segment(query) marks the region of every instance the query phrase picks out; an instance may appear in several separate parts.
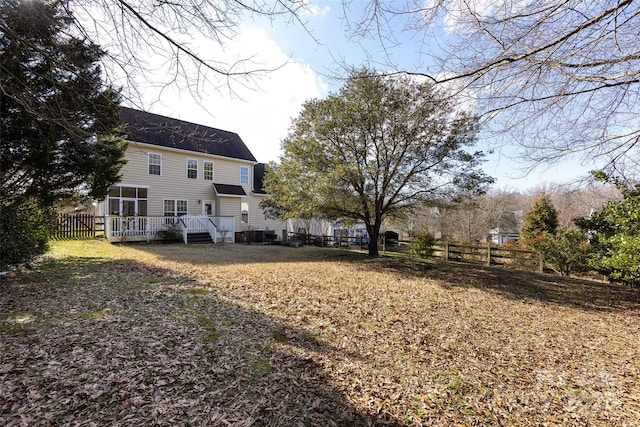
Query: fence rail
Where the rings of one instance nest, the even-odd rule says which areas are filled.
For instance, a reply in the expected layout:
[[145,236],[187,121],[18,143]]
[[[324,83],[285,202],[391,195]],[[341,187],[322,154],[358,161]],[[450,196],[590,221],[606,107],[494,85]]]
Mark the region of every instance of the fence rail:
[[359,247],[363,249],[368,247],[368,238],[359,236],[339,236],[317,235],[289,232],[288,235],[288,240],[292,242],[298,242],[302,244],[310,246],[329,247]]
[[497,265],[514,268],[531,270],[543,272],[544,264],[541,253],[535,251],[488,245],[486,246],[476,246],[447,243],[442,243],[434,245],[434,256],[438,257],[447,261],[454,261],[488,265]]
[[96,225],[94,215],[88,214],[79,214],[61,213],[57,215],[52,234],[52,239],[63,240],[91,238],[96,237]]
[[[543,272],[544,264],[541,253],[535,251],[488,245],[468,245],[448,243],[439,243],[432,246],[434,250],[433,256],[444,260],[492,266],[499,266]],[[287,237],[290,241],[302,244],[326,247],[358,247],[365,250],[368,246],[368,238],[358,236],[323,236],[290,232]],[[396,241],[392,246],[382,240],[379,245],[383,251],[388,250],[395,252],[408,252],[408,241],[398,246]]]

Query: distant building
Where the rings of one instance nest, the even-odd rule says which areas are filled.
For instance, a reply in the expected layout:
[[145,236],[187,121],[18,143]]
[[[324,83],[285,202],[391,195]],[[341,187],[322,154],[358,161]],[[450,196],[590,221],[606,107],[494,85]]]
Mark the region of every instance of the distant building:
[[490,230],[486,240],[489,242],[497,244],[505,244],[511,241],[518,241],[519,237],[519,233],[524,221],[524,216],[523,211],[506,211],[501,214],[497,222],[495,227]]

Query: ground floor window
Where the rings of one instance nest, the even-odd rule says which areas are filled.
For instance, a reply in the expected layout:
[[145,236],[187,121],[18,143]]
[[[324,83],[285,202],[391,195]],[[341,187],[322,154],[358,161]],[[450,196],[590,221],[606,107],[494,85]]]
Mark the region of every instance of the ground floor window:
[[187,200],[179,200],[165,199],[163,202],[163,216],[182,216],[187,214],[188,210],[188,204]]
[[247,224],[248,224],[249,220],[248,215],[249,217],[249,207],[248,203],[241,203],[241,222]]
[[107,198],[108,215],[127,216],[147,216],[148,194],[148,187],[118,186],[113,186],[110,191]]
[[203,208],[203,214],[209,216],[214,216],[215,214],[215,206],[214,201],[206,201],[202,200]]

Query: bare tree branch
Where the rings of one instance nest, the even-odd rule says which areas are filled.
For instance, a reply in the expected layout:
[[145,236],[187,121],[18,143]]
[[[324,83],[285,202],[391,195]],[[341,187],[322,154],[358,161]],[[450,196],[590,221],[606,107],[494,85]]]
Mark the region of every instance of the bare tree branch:
[[[389,22],[411,22],[400,30],[394,28],[396,38],[421,36],[425,41],[420,54],[429,60],[430,67],[402,68],[389,59],[388,64],[392,71],[427,77],[440,84],[455,88],[457,96],[465,99],[484,118],[486,136],[496,141],[496,146],[517,144],[519,156],[533,166],[580,154],[586,164],[607,168],[624,167],[623,163],[636,166],[640,160],[640,148],[637,142],[640,135],[640,45],[637,40],[640,23],[640,9],[634,0],[605,0],[597,2],[543,0],[535,2],[444,0],[394,2],[378,0],[370,2],[361,19],[352,28],[352,33],[361,35],[389,31]],[[640,170],[632,166],[637,176]]]
[[134,104],[142,106],[143,92],[151,88],[160,93],[170,87],[186,91],[198,101],[209,91],[228,90],[231,95],[236,96],[236,86],[258,89],[257,80],[282,67],[285,63],[267,64],[258,62],[254,56],[260,52],[245,54],[234,51],[231,47],[244,22],[254,19],[267,21],[279,19],[302,26],[312,38],[314,36],[307,30],[304,12],[309,6],[306,0],[259,0],[247,2],[236,0],[183,0],[179,1],[153,0],[132,1],[128,0],[54,0],[64,4],[69,14],[75,21],[76,31],[105,49],[109,56],[104,66],[109,81],[124,86],[124,95]]

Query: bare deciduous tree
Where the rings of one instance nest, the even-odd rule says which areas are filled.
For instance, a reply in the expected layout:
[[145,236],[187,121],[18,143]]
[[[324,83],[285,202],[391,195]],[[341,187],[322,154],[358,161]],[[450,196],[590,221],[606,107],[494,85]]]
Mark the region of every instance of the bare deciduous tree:
[[595,182],[587,185],[575,186],[552,184],[537,187],[525,192],[505,189],[494,189],[483,195],[468,195],[460,198],[454,203],[444,201],[435,207],[425,207],[403,221],[393,225],[406,232],[427,229],[437,237],[447,240],[472,242],[486,240],[491,229],[499,228],[518,232],[524,218],[536,197],[541,194],[547,194],[558,211],[558,225],[562,227],[575,228],[574,218],[589,217],[591,213],[600,210],[606,201],[621,198],[619,191],[612,185]]
[[[595,2],[542,0],[533,2],[505,0],[411,0],[401,2],[380,0],[369,2],[360,19],[351,23],[353,32],[362,37],[373,37],[385,46],[382,52],[388,52],[398,40],[397,28],[423,40],[421,55],[434,65],[432,69],[420,66],[402,71],[429,76],[436,82],[455,84],[464,95],[469,96],[503,144],[518,144],[521,155],[535,165],[578,155],[588,164],[625,175],[639,175],[637,165],[640,160],[640,44],[638,40],[640,9],[634,0],[604,0]],[[393,56],[387,55],[387,61],[397,69]]]
[[[203,101],[212,91],[227,90],[233,93],[240,86],[259,89],[257,79],[274,69],[253,60],[250,53],[232,51],[231,42],[240,31],[241,24],[249,19],[277,19],[296,22],[304,26],[305,11],[309,6],[305,0],[270,0],[245,2],[240,0],[184,0],[178,1],[151,0],[41,0],[57,10],[68,23],[57,36],[61,40],[74,38],[100,48],[101,75],[106,84],[119,89],[122,98],[142,109],[146,109],[169,87],[177,88],[181,93],[188,94],[197,102]],[[59,55],[55,55],[35,44],[24,35],[26,31],[17,31],[9,26],[5,15],[0,17],[0,51],[4,52],[10,44],[21,46],[27,51],[34,51],[45,61],[53,64],[65,73],[76,73]],[[58,104],[39,101],[37,109],[29,107],[28,93],[19,86],[0,85],[2,94],[47,122],[60,122],[61,111]],[[19,72],[4,67],[1,74],[10,81],[19,81]],[[42,18],[36,12],[24,23],[24,29],[32,27]],[[6,0],[3,5],[29,5],[33,2],[24,0]],[[150,88],[153,95],[142,96]],[[74,131],[73,126],[68,126],[68,131]],[[80,82],[85,76],[77,75]],[[282,64],[271,64],[276,68]]]
[[[259,0],[247,2],[236,0],[184,0],[178,1],[156,0],[51,0],[63,5],[74,22],[77,31],[107,51],[109,62],[104,64],[107,76],[125,85],[125,94],[136,101],[141,91],[151,85],[160,91],[170,86],[176,86],[198,99],[205,87],[234,92],[234,83],[256,88],[254,79],[264,75],[284,64],[266,65],[254,61],[253,56],[242,56],[228,47],[230,43],[239,32],[241,24],[250,19],[279,19],[305,26],[304,10],[309,7],[305,0]],[[146,83],[141,90],[141,82]]]

